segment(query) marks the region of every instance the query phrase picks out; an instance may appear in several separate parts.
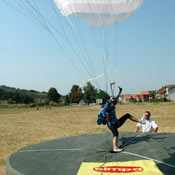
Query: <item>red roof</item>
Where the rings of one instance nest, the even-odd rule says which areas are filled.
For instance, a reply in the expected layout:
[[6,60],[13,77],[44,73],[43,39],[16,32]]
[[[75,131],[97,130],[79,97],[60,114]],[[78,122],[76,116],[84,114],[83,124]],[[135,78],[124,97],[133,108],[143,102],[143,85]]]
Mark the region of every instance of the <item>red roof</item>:
[[148,91],[142,91],[141,94],[144,95],[148,95],[153,94],[157,92],[157,90],[152,90]]
[[139,94],[124,94],[119,96],[125,99],[130,99],[131,97],[137,99],[135,98],[142,96]]
[[163,88],[159,89],[159,93],[162,94],[164,94],[165,90],[165,87],[161,87]]
[[149,91],[142,91],[141,94],[144,95],[149,95]]
[[175,87],[175,85],[167,85],[164,87],[168,88],[172,88]]

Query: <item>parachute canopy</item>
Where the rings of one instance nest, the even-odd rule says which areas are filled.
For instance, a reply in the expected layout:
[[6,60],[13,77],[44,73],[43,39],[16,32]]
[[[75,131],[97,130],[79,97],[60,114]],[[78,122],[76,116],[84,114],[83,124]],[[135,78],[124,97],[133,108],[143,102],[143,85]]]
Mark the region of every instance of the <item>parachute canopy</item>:
[[94,27],[98,27],[108,25],[114,23],[121,22],[127,19],[128,18],[138,10],[143,2],[143,0],[54,0],[61,12],[63,16],[68,16],[72,14],[78,16],[84,20],[90,25]]

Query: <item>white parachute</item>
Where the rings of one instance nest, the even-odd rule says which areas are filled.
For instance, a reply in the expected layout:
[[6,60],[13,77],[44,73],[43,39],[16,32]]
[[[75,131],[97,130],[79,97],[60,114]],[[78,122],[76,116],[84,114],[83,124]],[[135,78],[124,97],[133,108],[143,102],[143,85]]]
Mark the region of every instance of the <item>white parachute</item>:
[[98,27],[107,25],[118,22],[122,22],[128,18],[138,10],[143,2],[143,0],[54,0],[61,12],[63,16],[68,16],[72,14],[79,16],[89,24],[94,27]]

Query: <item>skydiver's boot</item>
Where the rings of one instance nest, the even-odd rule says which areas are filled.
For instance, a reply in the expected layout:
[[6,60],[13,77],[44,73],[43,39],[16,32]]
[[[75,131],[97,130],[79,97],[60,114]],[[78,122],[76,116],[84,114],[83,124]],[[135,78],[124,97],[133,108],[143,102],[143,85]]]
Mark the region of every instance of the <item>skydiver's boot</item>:
[[115,147],[117,148],[113,148],[113,152],[114,152],[118,153],[123,151],[124,150],[119,148]]

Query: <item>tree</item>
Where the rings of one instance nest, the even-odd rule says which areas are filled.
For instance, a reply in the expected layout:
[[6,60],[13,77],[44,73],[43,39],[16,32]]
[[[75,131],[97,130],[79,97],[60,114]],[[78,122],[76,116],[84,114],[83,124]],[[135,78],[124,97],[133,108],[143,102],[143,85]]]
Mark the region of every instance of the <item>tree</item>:
[[13,96],[13,100],[17,103],[20,103],[21,99],[20,98],[20,94],[17,92],[15,92]]
[[74,97],[74,99],[73,99],[75,103],[79,103],[79,101],[83,98],[84,94],[82,93],[82,89],[80,88],[75,92]]
[[21,99],[22,103],[29,104],[29,103],[33,103],[34,100],[33,97],[30,96],[25,93],[24,93],[22,94],[21,95]]
[[102,99],[103,100],[103,104],[105,104],[110,97],[108,93],[102,90],[100,90],[97,94],[96,98],[98,99]]
[[61,95],[57,92],[56,88],[53,88],[53,87],[49,89],[47,98],[51,101],[56,102],[56,103],[59,102]]
[[84,94],[82,93],[82,89],[77,85],[73,85],[70,94],[69,92],[69,97],[70,103],[79,103],[79,101],[83,98]]
[[97,90],[90,82],[87,82],[87,85],[83,87],[84,92],[85,96],[85,98],[88,104],[91,103],[95,103],[96,102]]
[[64,105],[66,105],[70,104],[70,102],[69,95],[67,95],[65,96]]

